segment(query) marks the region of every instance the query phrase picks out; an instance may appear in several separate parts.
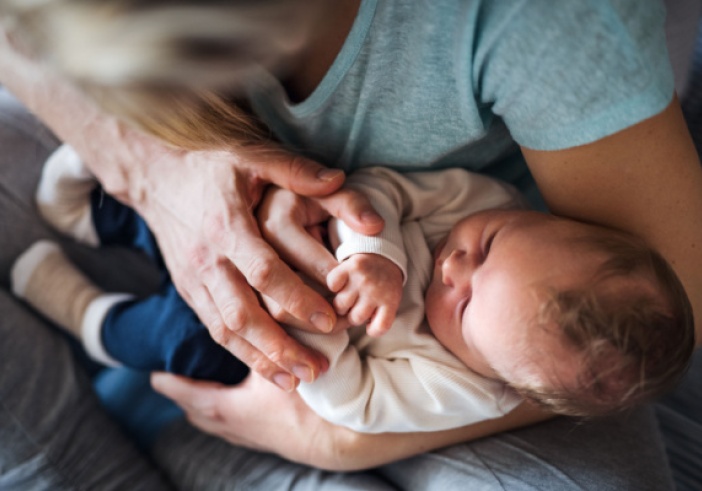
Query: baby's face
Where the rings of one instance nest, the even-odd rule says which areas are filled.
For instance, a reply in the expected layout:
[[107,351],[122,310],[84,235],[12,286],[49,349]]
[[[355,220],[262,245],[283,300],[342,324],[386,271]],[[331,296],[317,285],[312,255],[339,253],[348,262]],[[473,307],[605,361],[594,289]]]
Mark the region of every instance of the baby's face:
[[432,280],[426,294],[426,314],[431,329],[440,342],[472,370],[486,377],[522,386],[536,382],[566,384],[578,375],[578,357],[564,345],[558,334],[533,322],[549,288],[561,289],[578,284],[594,272],[599,260],[594,255],[575,248],[572,239],[587,232],[587,226],[536,212],[518,210],[491,210],[472,215],[458,223],[434,251],[435,262]]

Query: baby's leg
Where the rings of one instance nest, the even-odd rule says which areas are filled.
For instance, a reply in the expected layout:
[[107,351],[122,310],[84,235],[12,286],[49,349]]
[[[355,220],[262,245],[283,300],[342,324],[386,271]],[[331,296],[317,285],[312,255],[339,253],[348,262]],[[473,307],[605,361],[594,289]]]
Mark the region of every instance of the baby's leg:
[[95,246],[99,245],[99,238],[93,224],[91,214],[91,195],[98,183],[77,154],[70,146],[62,145],[49,157],[44,165],[36,193],[36,201],[38,209],[43,218],[57,230],[83,243]]
[[107,365],[118,366],[118,362],[109,356],[102,347],[99,325],[86,326],[87,320],[104,316],[104,312],[115,304],[132,297],[124,294],[106,294],[72,264],[56,243],[46,240],[35,243],[16,260],[11,271],[12,292],[24,300],[47,318],[83,342],[84,347],[91,357]]
[[102,339],[106,349],[111,355],[130,367],[149,371],[162,370],[198,379],[211,380],[230,385],[241,382],[248,373],[248,368],[224,348],[214,341],[205,327],[177,292],[173,284],[168,282],[158,294],[143,299],[133,300],[116,305],[105,315],[102,331]]
[[63,145],[50,156],[44,165],[36,194],[36,204],[43,218],[57,230],[79,242],[93,246],[104,245],[120,245],[143,251],[158,262],[161,261],[155,240],[141,217],[133,210],[103,192],[102,188],[74,150],[69,146]]
[[138,300],[124,294],[109,294],[102,291],[76,268],[56,244],[48,241],[39,241],[19,257],[12,269],[13,291],[45,316],[81,340],[89,356],[105,364],[115,366],[123,364],[133,368],[152,371],[163,370],[194,378],[216,381],[227,384],[237,384],[249,373],[247,367],[214,341],[194,313],[180,297],[172,284],[168,282],[159,294]]
[[[133,491],[155,491],[176,490],[175,486],[167,482],[155,465],[141,454],[104,412],[92,391],[89,380],[65,338],[45,323],[8,293],[9,271],[17,256],[32,243],[51,234],[36,213],[35,198],[36,183],[46,158],[58,143],[5,89],[0,88],[0,221],[2,228],[0,236],[0,353],[0,490],[64,491],[68,490]],[[123,270],[131,271],[144,263],[127,258]],[[90,256],[83,248],[73,247],[81,259]],[[154,277],[144,274],[144,282]]]

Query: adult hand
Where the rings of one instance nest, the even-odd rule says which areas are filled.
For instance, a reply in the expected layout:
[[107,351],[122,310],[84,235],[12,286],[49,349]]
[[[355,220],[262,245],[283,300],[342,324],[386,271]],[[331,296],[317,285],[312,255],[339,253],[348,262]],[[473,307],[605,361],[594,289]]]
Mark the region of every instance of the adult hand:
[[[335,314],[329,303],[300,281],[260,236],[253,213],[265,186],[272,183],[303,195],[320,196],[335,192],[343,183],[343,173],[325,168],[314,162],[289,154],[272,145],[240,148],[235,151],[184,151],[167,147],[159,140],[135,130],[120,120],[105,113],[73,84],[44,66],[15,52],[9,45],[0,25],[0,80],[54,131],[59,138],[75,148],[109,193],[138,210],[154,231],[178,290],[210,330],[214,338],[256,371],[287,390],[293,390],[299,378],[311,382],[326,366],[326,360],[301,346],[281,329],[259,305],[256,290],[271,298],[301,326],[315,326],[324,331],[335,326]],[[360,215],[355,223],[363,223]]]
[[321,285],[327,285],[328,274],[339,265],[325,243],[320,231],[326,229],[326,223],[332,216],[340,219],[357,232],[372,236],[382,231],[384,221],[373,209],[367,198],[360,192],[350,189],[342,189],[326,196],[305,196],[290,189],[270,188],[264,197],[257,213],[259,225],[264,238],[270,243],[285,261]]
[[[129,194],[126,198],[145,218],[156,235],[169,270],[180,293],[196,312],[216,340],[253,369],[285,390],[293,390],[299,379],[310,382],[327,366],[326,360],[320,355],[300,345],[279,326],[260,305],[256,291],[270,298],[300,326],[327,332],[337,323],[334,311],[321,295],[306,285],[279,257],[261,236],[253,213],[267,184],[274,184],[304,195],[322,195],[337,190],[344,180],[342,171],[325,168],[315,162],[292,155],[272,146],[243,147],[233,151],[181,151],[159,146],[156,151],[139,152],[146,165],[136,168],[144,175],[130,176]],[[373,215],[373,210],[369,208],[354,209],[346,213]],[[356,216],[356,223],[363,224],[363,219]]]
[[223,438],[233,444],[261,451],[276,453],[289,460],[325,468],[337,468],[344,463],[340,451],[354,435],[352,431],[331,424],[323,420],[307,407],[296,393],[286,393],[277,389],[253,372],[241,385],[230,387],[211,382],[197,381],[166,373],[154,373],[152,377],[152,384],[157,391],[172,399],[182,407],[191,423],[206,432]]

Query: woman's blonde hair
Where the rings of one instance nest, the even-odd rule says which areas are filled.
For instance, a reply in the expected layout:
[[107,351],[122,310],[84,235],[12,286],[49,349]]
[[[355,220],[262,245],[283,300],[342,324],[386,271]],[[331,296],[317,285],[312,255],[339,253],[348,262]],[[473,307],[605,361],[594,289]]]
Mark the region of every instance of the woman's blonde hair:
[[74,82],[108,111],[176,146],[188,148],[228,147],[260,141],[266,133],[241,102],[246,85],[252,82],[261,64],[269,68],[283,55],[299,48],[307,35],[307,24],[319,2],[289,0],[0,0],[0,12],[12,36],[29,52],[53,66]]

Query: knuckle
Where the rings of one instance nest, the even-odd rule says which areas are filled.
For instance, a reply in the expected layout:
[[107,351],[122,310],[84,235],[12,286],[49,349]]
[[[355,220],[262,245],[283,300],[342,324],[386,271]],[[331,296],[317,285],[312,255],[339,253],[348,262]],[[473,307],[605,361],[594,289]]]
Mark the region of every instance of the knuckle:
[[290,293],[283,303],[285,311],[290,313],[295,316],[304,316],[306,309],[307,301],[306,303],[307,297],[305,293],[301,287],[291,289]]
[[268,359],[272,364],[280,366],[284,360],[285,356],[284,355],[285,353],[281,346],[276,346],[267,350],[265,353]]
[[257,351],[256,353],[249,356],[249,360],[246,361],[251,370],[259,374],[268,380],[272,379],[274,375],[280,371],[275,365],[270,362],[270,360]]
[[228,227],[226,227],[226,221],[223,215],[219,213],[211,213],[206,215],[203,219],[202,228],[203,226],[203,234],[207,240],[213,243],[219,243],[227,233]]
[[289,164],[289,171],[291,179],[296,180],[305,176],[309,167],[309,161],[301,156],[297,155],[292,155]]
[[225,331],[230,331],[237,334],[241,334],[245,330],[250,318],[248,311],[240,305],[233,303],[229,303],[221,308],[221,313],[226,329],[222,329]]
[[276,260],[270,255],[265,255],[261,254],[256,256],[250,263],[246,276],[249,283],[258,291],[265,291],[271,283],[276,269]]
[[188,262],[195,270],[200,271],[207,268],[210,264],[210,257],[209,250],[202,242],[191,246],[184,252]]
[[209,328],[210,335],[215,342],[221,345],[226,347],[230,340],[231,336],[231,332],[227,328],[224,323],[220,321],[215,321]]

